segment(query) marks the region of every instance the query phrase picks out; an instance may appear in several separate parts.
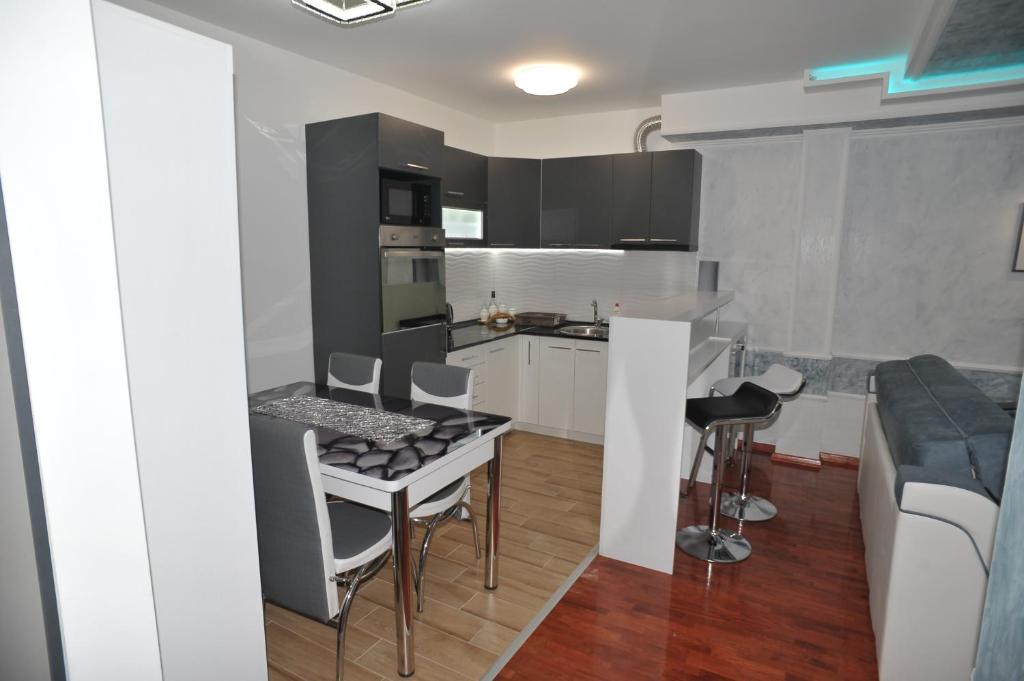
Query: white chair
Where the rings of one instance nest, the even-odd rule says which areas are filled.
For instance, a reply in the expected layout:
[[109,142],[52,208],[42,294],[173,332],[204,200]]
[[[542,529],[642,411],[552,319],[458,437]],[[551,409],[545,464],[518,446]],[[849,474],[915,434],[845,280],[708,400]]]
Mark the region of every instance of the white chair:
[[327,386],[374,394],[379,392],[380,377],[382,362],[380,358],[341,352],[335,352],[330,355],[327,376]]
[[[307,426],[254,413],[250,418],[254,489],[261,579],[265,599],[300,614],[337,627],[336,680],[343,681],[345,630],[351,606],[359,587],[385,565],[391,553],[391,522],[387,513],[347,501],[327,502],[320,476],[316,437]],[[338,584],[348,587],[343,599],[339,599]]]
[[[472,527],[476,559],[481,558],[477,524],[469,504],[470,478],[466,476],[453,482],[412,508],[409,515],[413,524],[425,527],[425,534],[421,548],[416,576],[417,604],[418,612],[423,610],[425,583],[424,575],[431,538],[438,526],[465,513]],[[413,401],[467,410],[472,409],[473,374],[472,370],[460,367],[424,362],[416,362],[412,365],[410,394]]]

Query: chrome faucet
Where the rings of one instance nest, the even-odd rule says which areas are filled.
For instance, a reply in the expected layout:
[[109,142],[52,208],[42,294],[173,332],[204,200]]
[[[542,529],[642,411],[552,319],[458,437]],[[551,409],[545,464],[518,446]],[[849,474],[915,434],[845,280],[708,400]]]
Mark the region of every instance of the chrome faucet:
[[591,304],[593,309],[593,326],[597,327],[601,325],[603,320],[599,317],[598,308],[598,303],[597,299],[593,299]]

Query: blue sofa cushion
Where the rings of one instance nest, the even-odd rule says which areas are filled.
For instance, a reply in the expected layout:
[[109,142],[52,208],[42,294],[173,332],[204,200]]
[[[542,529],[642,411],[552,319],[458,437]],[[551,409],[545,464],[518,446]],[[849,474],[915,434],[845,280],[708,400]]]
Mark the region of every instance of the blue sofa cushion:
[[997,502],[1001,496],[1012,429],[1012,421],[1007,414],[947,362],[933,355],[922,355],[910,359],[880,363],[876,369],[879,414],[896,467],[910,465],[976,477]]

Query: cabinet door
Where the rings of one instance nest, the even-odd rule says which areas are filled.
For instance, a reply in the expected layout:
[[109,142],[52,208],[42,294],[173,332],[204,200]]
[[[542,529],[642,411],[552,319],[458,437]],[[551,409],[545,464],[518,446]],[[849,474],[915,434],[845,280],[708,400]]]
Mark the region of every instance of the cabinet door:
[[493,247],[537,248],[540,243],[541,161],[536,159],[489,158],[487,164],[487,207],[486,224],[487,244]]
[[542,186],[541,243],[542,247],[560,248],[569,248],[573,246],[578,213],[575,176],[576,159],[567,158],[563,159],[545,159],[542,163]]
[[473,408],[478,410],[485,411],[487,395],[488,377],[487,353],[484,346],[477,346],[447,354],[446,363],[450,365],[459,366],[472,370],[474,379],[473,394]]
[[580,157],[573,160],[573,176],[575,187],[575,203],[577,214],[574,236],[574,248],[608,248],[611,243],[612,177],[612,156],[602,156]]
[[539,424],[539,389],[540,369],[539,337],[523,335],[519,337],[519,358],[518,371],[519,375],[518,392],[518,411],[517,420],[526,423]]
[[539,421],[541,425],[568,430],[572,427],[573,398],[574,342],[569,340],[542,338],[540,342],[539,395],[538,407],[539,411]]
[[617,244],[626,246],[646,243],[649,234],[651,215],[651,191],[652,165],[651,152],[619,154],[613,156],[612,213],[612,241]]
[[572,430],[595,435],[603,435],[604,431],[607,377],[607,344],[599,341],[581,341],[577,340],[574,358],[573,420]]
[[487,157],[452,147],[444,146],[443,151],[442,192],[442,201],[445,206],[464,207],[483,207],[487,199]]
[[517,411],[517,377],[516,346],[515,339],[507,339],[486,344],[482,347],[487,349],[487,398],[485,411],[515,419]]
[[379,167],[411,173],[439,177],[441,173],[443,161],[443,132],[380,113],[378,119]]
[[701,173],[701,155],[693,150],[674,150],[653,153],[651,201],[650,245],[677,247],[695,252],[698,247],[698,237]]

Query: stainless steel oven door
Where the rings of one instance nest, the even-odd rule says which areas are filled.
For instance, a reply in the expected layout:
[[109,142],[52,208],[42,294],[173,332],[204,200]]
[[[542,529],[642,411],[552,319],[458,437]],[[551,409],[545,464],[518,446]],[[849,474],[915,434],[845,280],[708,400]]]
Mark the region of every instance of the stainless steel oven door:
[[382,331],[384,333],[444,322],[446,315],[445,260],[443,251],[405,248],[381,248],[381,261]]

